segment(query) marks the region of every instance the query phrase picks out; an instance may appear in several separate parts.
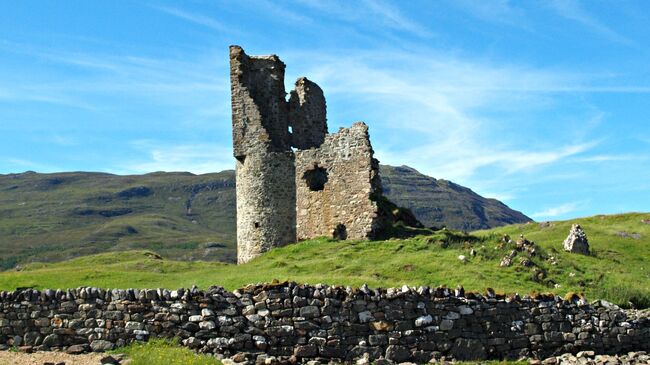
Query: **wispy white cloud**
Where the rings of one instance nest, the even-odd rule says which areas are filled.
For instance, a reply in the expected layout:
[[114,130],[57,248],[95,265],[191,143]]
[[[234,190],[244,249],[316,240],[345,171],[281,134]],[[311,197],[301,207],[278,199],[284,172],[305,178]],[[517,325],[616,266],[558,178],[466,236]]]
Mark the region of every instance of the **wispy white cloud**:
[[515,6],[510,0],[495,0],[487,2],[467,0],[456,0],[450,2],[452,6],[457,6],[477,18],[488,22],[517,27],[529,30],[531,29],[528,18],[524,10]]
[[[494,139],[496,127],[506,124],[485,115],[485,110],[507,105],[511,111],[519,108],[526,113],[535,107],[541,95],[560,92],[571,83],[582,82],[576,75],[507,65],[495,66],[485,63],[470,62],[435,54],[410,54],[406,57],[399,53],[381,52],[381,54],[358,54],[342,58],[322,56],[313,56],[320,62],[305,70],[306,74],[319,82],[328,95],[344,95],[348,98],[363,100],[364,105],[375,105],[367,115],[373,133],[373,118],[384,135],[399,128],[401,134],[414,136],[408,141],[391,142],[395,137],[379,136],[384,143],[375,145],[378,156],[387,164],[407,164],[433,176],[442,177],[465,183],[474,181],[481,170],[488,168],[500,177],[532,171],[540,167],[561,162],[570,157],[582,154],[597,146],[600,141],[585,140],[555,141],[551,147],[542,139],[539,144],[532,142],[523,147],[505,140]],[[383,60],[386,64],[376,63],[377,59]]]
[[586,10],[582,6],[579,0],[553,0],[551,1],[545,2],[559,15],[565,18],[576,22],[582,25],[591,31],[599,34],[615,42],[630,46],[635,45],[635,42],[630,39],[623,36],[600,21]]
[[205,53],[193,59],[171,58],[156,58],[125,54],[110,54],[70,52],[63,50],[45,50],[21,44],[9,44],[5,42],[0,47],[7,51],[31,56],[50,64],[52,68],[72,66],[83,72],[68,74],[65,79],[57,79],[48,75],[30,74],[6,75],[0,79],[0,100],[41,102],[92,110],[105,109],[109,108],[108,96],[120,98],[129,95],[135,100],[142,99],[169,106],[186,107],[193,113],[201,113],[203,109],[214,109],[221,99],[228,101],[227,97],[219,98],[229,91],[228,78],[219,71],[228,62],[215,54]]
[[571,162],[582,163],[597,163],[619,161],[634,161],[645,160],[649,158],[647,156],[631,155],[610,155],[604,154],[602,155],[596,155],[580,157],[574,158],[569,161]]
[[570,213],[577,211],[582,203],[576,202],[572,202],[557,206],[548,208],[542,211],[531,214],[531,217],[536,218],[554,218]]
[[383,0],[364,0],[363,4],[372,12],[374,16],[379,16],[382,22],[387,26],[391,28],[408,32],[421,37],[429,37],[433,36],[432,32],[422,25],[406,16],[396,7]]
[[133,162],[117,166],[115,166],[116,170],[125,173],[148,173],[154,171],[165,171],[190,172],[199,174],[206,173],[217,172],[229,169],[234,169],[234,160],[230,146],[222,146],[215,144],[176,144],[151,140],[138,140],[131,143],[132,147],[146,155],[147,157],[143,159],[137,159]]
[[[432,30],[408,16],[397,7],[384,0],[366,0],[354,2],[337,0],[326,1],[310,0],[297,0],[297,4],[316,10],[321,14],[327,15],[339,22],[349,25],[356,28],[371,29],[386,36],[384,32],[388,29],[409,33],[421,38],[429,38],[435,35]],[[360,34],[355,34],[355,36],[363,36]]]
[[[501,171],[501,176],[511,175],[523,172],[530,172],[542,166],[558,162],[568,157],[580,154],[594,147],[596,143],[586,143],[564,146],[557,150],[535,151],[513,149],[509,150],[504,146],[502,150],[482,147],[478,142],[471,153],[458,153],[443,164],[436,167],[437,173],[443,176],[452,176],[458,179],[466,180],[476,174],[481,168],[494,167]],[[416,161],[418,154],[422,157],[434,158],[442,155],[443,151],[435,147],[431,152],[425,150],[424,156],[415,149],[408,152],[411,161]],[[459,150],[449,150],[457,152]]]
[[[248,0],[246,3],[254,5],[247,8],[247,11],[256,11],[262,14],[269,19],[279,22],[304,25],[314,23],[314,19],[302,13],[293,10],[292,7],[291,3],[266,0]],[[283,6],[289,4],[290,6]]]
[[48,104],[52,104],[87,110],[95,110],[98,108],[92,103],[87,101],[83,98],[75,97],[64,92],[57,93],[41,84],[23,85],[15,87],[4,86],[0,79],[0,102],[34,102]]
[[203,26],[207,27],[220,32],[225,32],[232,33],[234,29],[225,25],[213,18],[204,15],[186,11],[178,8],[173,7],[161,6],[153,6],[153,8],[162,12],[187,21]]

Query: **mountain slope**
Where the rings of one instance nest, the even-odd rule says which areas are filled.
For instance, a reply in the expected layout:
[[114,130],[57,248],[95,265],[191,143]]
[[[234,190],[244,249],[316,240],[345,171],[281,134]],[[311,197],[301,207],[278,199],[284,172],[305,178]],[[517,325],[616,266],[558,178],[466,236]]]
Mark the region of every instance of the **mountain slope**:
[[[34,260],[53,261],[101,252],[140,249],[154,250],[164,256],[185,260],[217,260],[231,262],[235,260],[235,178],[233,170],[213,174],[195,175],[188,173],[153,173],[144,175],[122,176],[100,173],[73,172],[69,173],[41,174],[30,172],[20,174],[0,175],[0,247],[3,253],[0,257],[0,269],[11,268],[17,264]],[[469,190],[456,185],[458,192],[434,195],[434,185],[441,181],[415,173],[413,169],[382,166],[383,185],[390,197],[403,206],[415,208],[416,216],[428,225],[446,225],[453,228],[476,229],[513,222],[507,219],[493,219],[492,216],[509,215],[510,210],[503,205],[481,198]],[[443,212],[437,219],[431,219],[431,212]],[[470,202],[474,210],[464,208]],[[520,221],[528,221],[522,214]],[[457,200],[460,208],[454,209]]]
[[151,249],[175,258],[234,261],[235,257],[235,184],[233,170],[199,176],[187,173],[155,173],[137,176],[120,176],[107,174],[78,172],[53,174],[25,173],[0,176],[0,246],[3,250],[0,267],[12,267],[17,262],[30,261],[34,259],[49,261],[101,252],[135,249]]
[[467,188],[446,180],[437,179],[421,174],[416,170],[407,166],[396,167],[381,165],[380,173],[384,187],[384,195],[396,204],[410,209],[423,224],[428,227],[445,227],[469,231],[532,221],[529,217],[520,212],[513,210],[498,200],[485,198]]

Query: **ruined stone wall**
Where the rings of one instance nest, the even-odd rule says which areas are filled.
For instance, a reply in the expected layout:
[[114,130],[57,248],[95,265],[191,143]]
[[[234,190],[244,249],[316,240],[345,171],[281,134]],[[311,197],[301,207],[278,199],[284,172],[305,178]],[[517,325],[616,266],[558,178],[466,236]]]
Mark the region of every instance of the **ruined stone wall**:
[[262,154],[249,155],[243,162],[236,161],[237,225],[237,253],[238,263],[244,263],[275,247],[281,246],[296,241],[296,209],[294,155],[290,152],[270,152]]
[[138,340],[160,337],[181,339],[183,345],[202,352],[222,354],[252,361],[292,359],[303,363],[315,359],[327,362],[332,359],[349,361],[366,356],[371,360],[382,358],[397,362],[411,361],[421,363],[443,356],[464,360],[477,359],[516,359],[522,356],[544,358],[554,354],[591,350],[597,353],[625,353],[629,351],[650,350],[650,313],[625,311],[605,303],[589,305],[581,301],[564,301],[558,297],[544,297],[539,299],[499,298],[459,293],[458,297],[445,288],[408,288],[380,290],[322,286],[289,285],[249,286],[231,293],[215,286],[207,291],[189,290],[107,290],[95,288],[82,288],[63,291],[59,290],[0,292],[0,349],[25,346],[41,350],[61,349],[71,352],[104,351]]
[[291,91],[289,103],[289,122],[292,129],[292,146],[298,149],[318,148],[324,141],[327,134],[326,103],[322,89],[316,84],[301,76],[295,83],[295,89]]
[[[367,126],[361,123],[332,135],[327,134],[326,101],[322,90],[318,85],[304,77],[298,78],[287,102],[284,86],[284,63],[276,56],[247,56],[239,46],[232,46],[230,50],[232,105],[233,149],[237,164],[237,232],[238,262],[243,263],[272,248],[296,241],[321,236],[361,239],[372,237],[381,224],[376,203],[370,200],[372,194],[380,193],[378,162],[374,160]],[[312,186],[319,179],[325,179],[321,188]]]
[[236,161],[237,228],[238,262],[243,263],[271,248],[281,246],[295,241],[295,206],[294,157],[289,145],[288,118],[288,107],[285,99],[284,78],[284,65],[277,56],[248,57],[240,47],[232,46],[230,50],[233,138],[233,148]]
[[379,227],[380,222],[377,203],[369,199],[373,193],[380,193],[381,186],[378,177],[378,166],[373,159],[373,153],[368,134],[368,126],[359,122],[348,129],[342,128],[338,133],[328,134],[320,147],[296,152],[296,173],[297,239],[306,239],[318,236],[358,239],[370,238]]
[[239,159],[253,153],[264,151],[273,152],[279,152],[290,151],[288,124],[288,106],[285,99],[284,77],[285,65],[276,55],[249,57],[239,46],[231,46],[230,51],[230,66],[233,142],[234,156]]

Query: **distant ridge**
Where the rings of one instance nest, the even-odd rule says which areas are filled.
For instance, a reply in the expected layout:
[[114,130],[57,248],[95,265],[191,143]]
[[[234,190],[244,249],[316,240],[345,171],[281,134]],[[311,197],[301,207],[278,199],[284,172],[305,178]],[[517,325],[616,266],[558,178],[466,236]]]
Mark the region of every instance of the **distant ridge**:
[[[217,173],[199,175],[183,172],[155,172],[143,175],[122,176],[103,173],[76,172],[45,174],[30,172],[19,174],[0,175],[0,247],[3,253],[0,257],[0,269],[13,268],[17,263],[33,261],[57,261],[72,257],[111,251],[138,249],[151,249],[165,256],[183,260],[215,260],[232,262],[235,258],[235,171],[227,170]],[[486,199],[463,187],[444,180],[438,180],[421,174],[409,167],[393,167],[383,165],[380,170],[386,195],[397,204],[410,208],[425,225],[471,230],[529,221],[528,217],[493,199]]]
[[490,228],[511,224],[528,222],[533,220],[520,212],[512,209],[496,199],[485,198],[477,194],[470,189],[446,180],[438,179],[427,176],[408,166],[395,167],[381,164],[380,171],[385,195],[396,204],[410,209],[425,226],[432,227],[445,227],[469,231]]

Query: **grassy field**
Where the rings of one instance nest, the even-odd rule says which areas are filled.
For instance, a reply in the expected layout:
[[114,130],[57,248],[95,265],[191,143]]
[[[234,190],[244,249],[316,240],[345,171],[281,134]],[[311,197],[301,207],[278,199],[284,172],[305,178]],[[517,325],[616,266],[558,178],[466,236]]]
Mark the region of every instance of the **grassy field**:
[[171,340],[158,339],[154,339],[144,343],[134,343],[128,346],[114,350],[112,353],[116,353],[125,354],[131,360],[130,365],[219,365],[222,363],[210,355],[198,354],[187,348],[181,346]]
[[[289,280],[312,284],[321,283],[359,286],[365,283],[374,287],[410,285],[449,286],[463,285],[466,290],[483,291],[488,287],[504,293],[552,292],[562,295],[572,292],[585,294],[589,300],[602,298],[624,306],[650,307],[650,223],[650,214],[633,213],[621,215],[592,217],[561,222],[522,224],[475,232],[470,235],[444,230],[411,238],[380,241],[335,241],[319,239],[302,242],[274,250],[244,265],[236,265],[212,262],[186,262],[164,259],[152,252],[144,251],[115,252],[83,257],[59,263],[35,263],[27,265],[20,271],[7,271],[0,273],[0,290],[10,290],[18,287],[55,288],[89,286],[129,288],[161,287],[170,288],[218,285],[234,289],[250,283]],[[572,223],[580,223],[588,235],[593,253],[590,257],[562,252],[562,242],[568,233]],[[537,251],[534,257],[520,252],[511,267],[499,267],[500,260],[515,247],[515,243],[503,244],[502,237],[505,233],[515,240],[522,234],[536,243]],[[518,262],[523,257],[531,264],[525,267]],[[460,254],[466,256],[465,262],[459,259]]]

